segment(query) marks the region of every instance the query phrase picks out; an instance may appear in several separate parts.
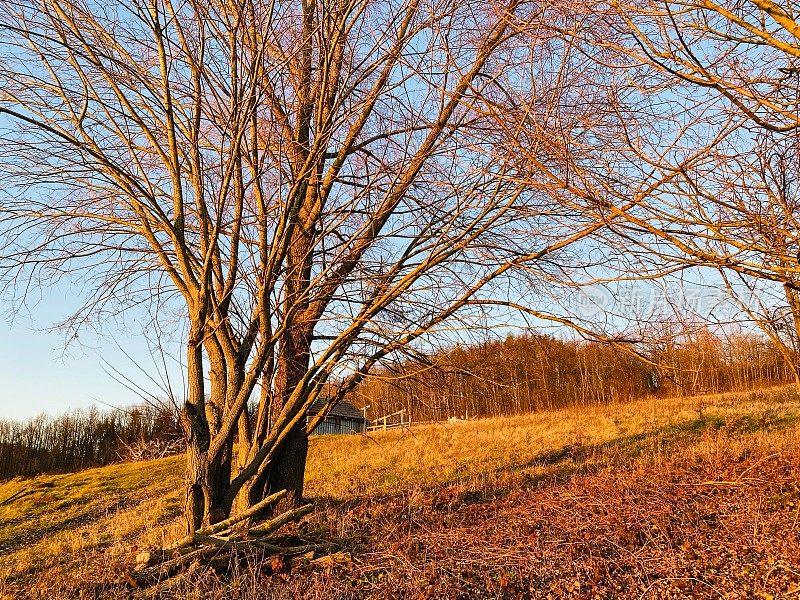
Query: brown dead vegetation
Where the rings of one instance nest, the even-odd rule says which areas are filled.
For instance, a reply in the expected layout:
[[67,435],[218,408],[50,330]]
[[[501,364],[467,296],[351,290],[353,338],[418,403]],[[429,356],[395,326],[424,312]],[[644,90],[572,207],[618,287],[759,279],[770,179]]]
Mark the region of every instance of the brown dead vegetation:
[[[800,420],[786,394],[772,405],[762,397],[757,403],[733,399],[702,402],[690,416],[606,439],[578,438],[525,457],[417,486],[402,481],[402,472],[413,460],[397,464],[399,482],[395,487],[369,488],[351,495],[317,495],[315,514],[286,533],[280,543],[297,546],[326,540],[335,544],[334,552],[322,558],[276,556],[265,560],[244,551],[211,568],[191,567],[162,587],[131,591],[121,577],[131,563],[136,535],[123,542],[89,545],[2,580],[0,591],[10,598],[188,598],[196,599],[341,598],[797,598],[800,589]],[[354,468],[358,467],[358,440],[332,440],[325,454],[350,443]],[[458,450],[466,454],[476,451],[460,437]],[[394,433],[391,446],[412,441]],[[565,422],[580,417],[565,410],[560,416]],[[465,432],[479,429],[479,423],[461,424]],[[485,426],[500,427],[498,419]]]

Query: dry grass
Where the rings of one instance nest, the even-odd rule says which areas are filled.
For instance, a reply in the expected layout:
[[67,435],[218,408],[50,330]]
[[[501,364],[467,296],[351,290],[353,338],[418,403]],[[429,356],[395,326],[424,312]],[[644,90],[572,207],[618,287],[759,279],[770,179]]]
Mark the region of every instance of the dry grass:
[[524,469],[534,467],[544,453],[573,445],[599,444],[654,431],[685,427],[696,429],[733,419],[766,417],[775,422],[792,421],[800,415],[800,396],[789,387],[769,390],[683,399],[659,399],[599,407],[583,407],[518,416],[422,426],[409,433],[395,430],[368,437],[337,436],[317,439],[312,445],[312,453],[307,481],[313,495],[345,500],[369,493],[383,493],[402,490],[411,485],[429,485],[490,476],[494,470]]
[[[312,441],[308,478],[308,491],[320,509],[296,534],[311,538],[336,540],[354,559],[314,569],[297,565],[291,572],[266,575],[262,565],[241,567],[225,578],[209,572],[190,573],[159,592],[161,597],[211,598],[332,597],[730,598],[799,598],[800,583],[800,394],[791,387],[766,391],[687,399],[663,400],[422,427],[373,435],[317,438]],[[0,596],[11,598],[123,598],[153,595],[154,591],[132,593],[119,582],[136,549],[175,535],[179,529],[181,460],[168,459],[0,484],[0,501],[25,488],[34,493],[0,509]]]

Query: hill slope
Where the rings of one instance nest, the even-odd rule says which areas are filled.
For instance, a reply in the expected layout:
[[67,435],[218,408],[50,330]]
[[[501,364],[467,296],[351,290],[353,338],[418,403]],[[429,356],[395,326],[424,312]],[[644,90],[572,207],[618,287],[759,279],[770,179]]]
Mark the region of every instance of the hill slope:
[[515,417],[435,425],[373,435],[328,437],[312,439],[307,490],[319,507],[298,534],[337,542],[348,559],[271,575],[259,564],[224,579],[210,572],[190,573],[160,591],[129,591],[120,581],[136,550],[176,536],[181,530],[181,458],[113,466],[66,475],[17,480],[0,485],[0,503],[16,495],[16,499],[0,506],[0,598],[122,598],[151,596],[188,598],[363,597],[787,598],[798,598],[800,583],[800,394],[793,387],[767,391],[558,411]]

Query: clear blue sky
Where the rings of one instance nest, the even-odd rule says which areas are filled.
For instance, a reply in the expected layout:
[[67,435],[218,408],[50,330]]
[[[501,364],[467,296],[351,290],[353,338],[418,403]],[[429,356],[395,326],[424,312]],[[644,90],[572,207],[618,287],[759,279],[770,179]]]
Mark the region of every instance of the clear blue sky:
[[[102,324],[100,333],[82,329],[78,342],[66,346],[64,333],[52,329],[52,325],[64,316],[65,307],[75,300],[67,286],[57,285],[43,292],[41,298],[25,311],[11,316],[8,302],[0,313],[0,418],[17,419],[30,417],[42,413],[59,414],[71,409],[96,405],[101,408],[111,406],[127,406],[141,401],[140,397],[115,380],[114,368],[152,394],[163,395],[156,383],[149,381],[146,373],[159,380],[153,355],[143,334],[141,315],[129,314],[124,323],[108,322]],[[182,392],[179,370],[172,365],[170,376],[179,396]]]
[[[127,312],[124,322],[106,321],[98,327],[81,330],[79,340],[66,346],[64,332],[52,329],[53,324],[64,318],[81,300],[78,290],[63,282],[40,291],[34,291],[25,310],[12,315],[7,299],[0,296],[6,310],[0,310],[0,418],[23,419],[43,413],[60,414],[71,409],[95,406],[102,408],[130,406],[142,400],[137,394],[118,381],[117,371],[151,394],[164,397],[159,374],[163,368],[143,332],[144,314],[135,310]],[[664,306],[663,291],[636,284],[629,284],[631,288],[621,295],[616,291],[594,288],[594,292],[606,296],[606,301],[595,307],[590,305],[590,316],[599,311],[598,317],[603,320],[602,309],[609,309],[635,319],[638,310],[628,304],[642,299],[645,312]],[[698,286],[696,281],[689,281],[690,292],[696,288],[705,304],[691,307],[701,313],[709,312],[720,302],[721,288]],[[170,381],[177,399],[183,396],[182,370],[174,359],[169,363]],[[180,358],[181,347],[174,340],[170,352]],[[495,328],[494,333],[503,337],[511,329]],[[530,301],[531,297],[517,299],[523,303]],[[547,325],[536,321],[533,326]],[[611,322],[617,319],[609,314]],[[542,299],[546,304],[553,300]]]
[[4,321],[0,326],[0,403],[3,418],[23,418],[43,412],[60,413],[69,408],[84,407],[100,401],[112,403],[130,403],[132,394],[106,374],[101,367],[101,356],[108,353],[112,348],[75,348],[65,354],[63,336],[57,333],[34,331],[19,321],[15,325]]

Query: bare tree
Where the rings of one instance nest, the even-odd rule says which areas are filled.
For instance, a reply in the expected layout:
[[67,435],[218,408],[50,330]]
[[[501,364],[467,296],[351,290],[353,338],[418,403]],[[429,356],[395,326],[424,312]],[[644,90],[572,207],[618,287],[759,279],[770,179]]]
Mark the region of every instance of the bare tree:
[[[798,3],[777,4],[769,0],[718,3],[689,1],[673,3],[618,4],[622,27],[632,43],[618,47],[648,69],[651,84],[646,93],[663,98],[666,90],[692,100],[675,103],[669,112],[689,111],[695,123],[675,137],[684,148],[693,147],[697,154],[681,163],[668,154],[657,155],[643,147],[640,136],[629,136],[635,155],[659,172],[677,174],[633,224],[643,234],[650,250],[664,242],[673,250],[668,258],[718,269],[725,286],[738,307],[771,338],[797,375],[798,363],[795,340],[800,327],[798,218],[800,213],[797,179],[800,144],[800,87]],[[783,301],[775,299],[778,289]]]
[[738,116],[746,118],[758,127],[773,132],[792,132],[800,125],[800,113],[798,109],[798,82],[800,51],[800,5],[793,0],[779,4],[770,0],[716,1],[710,0],[682,0],[674,2],[648,0],[635,3],[615,1],[606,21],[629,42],[615,46],[640,64],[656,68],[658,72],[680,80],[695,88],[694,97],[698,103],[714,102],[715,96],[697,98],[696,88],[708,88],[726,101],[717,105],[722,115],[732,109]]
[[570,135],[562,170],[551,174],[581,198],[587,215],[607,220],[605,234],[609,249],[625,247],[625,252],[610,252],[609,271],[626,277],[657,278],[700,268],[717,274],[719,286],[728,289],[739,312],[762,328],[797,372],[797,354],[793,346],[800,322],[797,170],[799,157],[800,91],[798,3],[776,4],[770,0],[735,2],[646,0],[642,2],[619,1],[587,11],[587,27],[560,27],[569,44],[606,75],[610,101],[603,112],[592,114],[594,125],[581,136]]
[[545,9],[517,0],[477,3],[440,0],[298,2],[137,0],[99,4],[76,0],[10,0],[0,5],[0,112],[2,116],[0,226],[0,254],[6,284],[18,294],[61,275],[80,279],[93,292],[71,322],[76,326],[104,311],[148,305],[158,319],[169,308],[186,324],[185,355],[188,393],[180,415],[188,440],[187,511],[189,531],[226,519],[235,504],[250,508],[276,490],[288,489],[295,502],[302,497],[308,434],[325,413],[307,422],[307,408],[321,396],[332,406],[386,358],[442,329],[476,327],[518,268],[549,259],[603,225],[591,218],[575,223],[571,208],[559,209],[551,190],[528,186],[514,175],[520,161],[490,150],[492,124],[482,99],[493,95],[503,74],[533,42],[518,35],[534,21],[546,21]]

